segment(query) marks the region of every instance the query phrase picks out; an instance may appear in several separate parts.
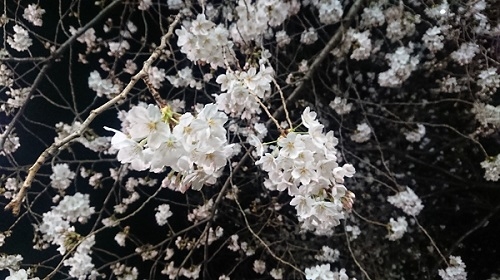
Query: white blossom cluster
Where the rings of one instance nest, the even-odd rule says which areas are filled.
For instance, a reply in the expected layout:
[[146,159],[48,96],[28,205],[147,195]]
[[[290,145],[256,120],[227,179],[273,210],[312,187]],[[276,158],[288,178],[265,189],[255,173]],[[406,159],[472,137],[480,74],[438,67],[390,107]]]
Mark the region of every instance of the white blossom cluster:
[[65,241],[67,236],[74,234],[74,227],[69,223],[78,221],[84,224],[94,212],[94,208],[89,206],[89,195],[87,194],[76,193],[74,196],[65,196],[58,206],[52,208],[52,210],[43,214],[42,223],[36,226],[41,235],[41,241],[35,246],[45,248],[49,244],[58,245],[58,250],[63,256],[67,249]]
[[20,269],[20,265],[23,259],[22,255],[14,255],[0,254],[0,271],[3,270],[8,269],[10,275],[5,278],[5,280],[39,280],[38,276],[34,278],[29,278],[30,270]]
[[202,84],[201,82],[194,79],[191,68],[186,66],[186,67],[178,71],[177,71],[175,76],[166,76],[167,80],[176,88],[185,87],[195,88],[199,90],[203,89],[202,88]]
[[476,120],[480,122],[483,126],[486,126],[491,125],[496,128],[500,128],[500,106],[494,106],[490,104],[479,103],[475,103],[473,108],[472,111],[475,115]]
[[439,26],[435,26],[430,28],[429,28],[423,36],[422,39],[424,43],[425,46],[433,53],[435,53],[440,50],[444,47],[443,41],[444,37],[442,34],[442,30]]
[[359,32],[354,29],[350,28],[347,32],[344,38],[340,47],[336,48],[332,51],[332,54],[339,58],[343,58],[346,54],[347,55],[352,46],[353,50],[350,56],[351,59],[359,60],[363,60],[368,58],[372,51],[372,44],[370,38],[370,32],[371,31],[367,30],[363,32]]
[[72,181],[75,177],[75,173],[70,169],[68,164],[63,163],[61,164],[57,164],[52,167],[52,173],[50,177],[51,181],[50,183],[53,188],[61,192],[68,188]]
[[15,134],[17,133],[10,133],[7,137],[3,147],[3,150],[0,151],[0,156],[4,156],[8,154],[13,154],[21,145],[19,141],[19,137]]
[[390,218],[389,227],[389,233],[387,237],[390,241],[394,241],[402,238],[402,237],[407,230],[408,224],[405,217],[398,217],[396,221],[392,218]]
[[371,7],[365,7],[361,16],[361,20],[360,25],[363,28],[375,27],[383,25],[385,22],[385,16],[381,7],[379,3],[378,2],[374,2],[369,6]]
[[153,87],[153,88],[158,89],[162,88],[161,87],[161,84],[165,79],[166,78],[165,69],[161,69],[155,66],[148,68],[148,75],[149,81]]
[[408,131],[404,133],[406,140],[413,143],[415,142],[419,142],[423,137],[426,133],[426,129],[424,125],[420,124],[417,124],[417,128],[416,130]]
[[366,123],[360,123],[362,124],[358,124],[356,129],[352,135],[350,137],[352,141],[359,143],[363,143],[369,140],[370,139],[372,130],[371,130],[370,126]]
[[[350,279],[346,273],[346,269],[341,269],[340,271],[336,272],[331,271],[330,268],[330,264],[324,264],[322,265],[317,265],[313,267],[306,268],[305,271],[305,276],[307,280],[348,280]],[[351,279],[355,280],[355,277]]]
[[[271,153],[265,153],[256,163],[269,175],[264,184],[268,189],[281,191],[288,190],[288,194],[293,197],[290,203],[296,209],[302,229],[313,231],[319,235],[332,235],[334,227],[340,224],[340,219],[345,219],[345,212],[351,209],[354,197],[353,193],[347,190],[344,184],[344,177],[351,177],[355,174],[354,166],[345,163],[341,168],[337,163],[336,148],[338,141],[330,130],[327,134],[323,133],[323,125],[316,120],[316,114],[307,107],[302,114],[302,124],[309,130],[304,133],[290,132],[285,136],[280,137],[277,142],[278,148]],[[253,137],[253,145],[259,146],[259,140]],[[262,153],[262,148],[256,147]]]
[[267,67],[263,64],[261,64],[259,69],[251,67],[246,71],[236,71],[228,70],[226,74],[222,74],[217,77],[216,82],[220,84],[222,93],[214,96],[219,110],[223,110],[227,114],[233,117],[238,117],[242,119],[251,119],[257,114],[261,112],[260,106],[256,99],[257,98],[264,99],[271,91],[271,84],[274,73],[273,67]]
[[166,166],[171,169],[165,184],[172,188],[183,192],[192,187],[198,190],[205,184],[213,184],[220,175],[221,170],[226,164],[227,160],[233,153],[233,146],[227,143],[226,130],[223,126],[227,120],[227,115],[217,110],[217,104],[206,104],[196,117],[189,113],[179,114],[174,112],[167,106],[160,110],[158,106],[149,104],[147,107],[142,105],[135,106],[126,112],[125,120],[122,124],[124,133],[113,129],[105,128],[116,133],[111,140],[112,149],[118,150],[117,159],[122,163],[130,163],[130,167],[135,170],[144,170],[149,168],[154,172],[162,172]]
[[[74,141],[80,143],[87,148],[95,152],[101,152],[106,153],[109,148],[109,144],[111,137],[101,136],[97,136],[92,133],[89,133],[75,139]],[[58,135],[54,139],[55,143],[62,141],[66,137],[73,133],[78,131],[81,127],[82,123],[78,121],[76,121],[71,124],[67,124],[60,122],[55,125],[55,130]]]
[[489,181],[498,181],[500,178],[500,154],[496,155],[498,156],[487,158],[485,161],[481,162],[481,166],[484,170],[485,168],[485,173],[484,178]]
[[45,12],[46,11],[37,5],[39,4],[30,4],[24,9],[23,18],[24,18],[35,26],[42,26],[43,23],[42,16]]
[[319,19],[321,23],[326,24],[333,24],[338,22],[341,20],[343,13],[343,8],[340,0],[311,0],[311,4],[317,8],[319,12]]
[[295,13],[297,5],[300,7],[300,3],[296,0],[292,1],[268,0],[258,0],[253,3],[249,0],[239,0],[235,12],[238,20],[230,26],[230,35],[233,40],[240,45],[245,45],[252,41],[262,42],[263,36],[272,36],[273,34],[270,28],[279,26],[291,15]]
[[408,47],[399,47],[394,53],[390,53],[386,54],[386,59],[389,61],[390,69],[386,71],[379,74],[378,79],[379,84],[384,87],[390,87],[392,88],[401,86],[404,81],[408,79],[410,75],[417,67],[419,60],[416,56],[411,57],[412,46]]
[[338,261],[340,256],[340,252],[336,249],[333,249],[327,246],[323,246],[321,250],[318,254],[314,256],[315,259],[321,262],[324,262],[333,263]]
[[461,65],[465,65],[468,64],[473,61],[473,59],[478,52],[479,54],[479,46],[475,43],[469,42],[465,42],[460,45],[459,49],[451,53],[450,56],[452,59]]
[[440,277],[444,280],[466,280],[467,278],[467,273],[465,269],[466,268],[465,264],[459,256],[450,256],[449,266],[445,269],[446,270],[440,269],[438,272]]
[[8,42],[9,46],[16,50],[20,52],[28,50],[28,49],[32,44],[32,40],[29,36],[28,31],[22,27],[16,24],[13,28],[14,32],[14,33],[13,37],[9,36],[7,39],[7,44]]
[[138,271],[136,267],[128,267],[118,262],[119,263],[116,263],[109,268],[111,268],[114,275],[117,276],[117,280],[134,280],[138,279],[138,275],[139,275]]
[[96,70],[95,70],[90,73],[90,75],[88,79],[88,84],[90,88],[96,92],[98,97],[102,97],[104,96],[109,99],[113,98],[113,97],[119,93],[121,89],[120,85],[115,83],[110,79],[102,79],[98,71]]
[[29,93],[31,89],[29,86],[25,88],[11,89],[6,91],[5,93],[8,97],[8,99],[0,105],[0,111],[7,113],[5,114],[10,114],[14,112],[14,110],[20,108],[26,101],[28,97]]
[[312,44],[318,40],[318,35],[316,31],[313,27],[309,27],[311,28],[304,30],[301,34],[300,42],[306,45],[308,45]]
[[188,268],[182,267],[175,267],[175,265],[173,261],[169,262],[168,262],[164,269],[160,273],[166,275],[171,279],[175,279],[179,277],[179,276],[183,276],[189,279],[199,279],[201,270],[201,265],[193,265]]
[[406,186],[406,190],[398,193],[398,194],[388,197],[387,200],[388,202],[396,207],[401,209],[408,215],[413,216],[417,216],[423,208],[422,202],[418,196],[414,192],[411,188],[407,187]]
[[209,63],[214,70],[218,67],[225,67],[225,62],[227,61],[232,62],[234,56],[232,50],[233,42],[229,40],[229,31],[221,25],[217,25],[211,21],[207,20],[205,15],[199,14],[196,19],[191,22],[185,22],[181,28],[176,30],[175,32],[178,37],[177,45],[181,48],[181,52],[186,54],[187,58],[195,63],[199,61]]
[[478,78],[477,84],[481,87],[481,89],[480,93],[482,94],[489,95],[495,93],[498,88],[500,88],[500,76],[497,72],[498,69],[495,67],[491,67],[485,70],[484,70],[479,73]]
[[13,71],[9,69],[9,67],[8,66],[4,64],[0,64],[0,86],[9,87],[11,87],[13,84]]
[[92,259],[90,255],[92,252],[91,248],[95,245],[95,235],[90,236],[85,238],[78,246],[72,256],[64,260],[63,264],[70,267],[69,271],[69,275],[74,279],[83,280],[92,279],[96,279],[100,275],[94,268],[94,264],[92,263]]
[[393,42],[400,40],[404,37],[414,35],[416,28],[415,24],[420,23],[420,15],[411,13],[404,10],[403,2],[401,0],[398,5],[391,6],[384,11],[385,19],[387,23],[386,36]]
[[336,113],[340,115],[348,114],[352,109],[352,103],[348,103],[346,99],[339,97],[335,97],[335,99],[329,103],[329,107],[335,110]]
[[[95,29],[93,28],[89,28],[81,35],[77,38],[78,42],[86,44],[87,48],[87,51],[91,49],[96,46],[97,41],[97,37],[95,35]],[[71,25],[69,31],[73,36],[78,30],[76,29],[72,26]]]
[[166,204],[161,204],[163,205],[160,205],[156,208],[157,212],[155,215],[156,220],[158,224],[158,225],[162,226],[166,224],[167,223],[167,219],[173,215],[173,214],[170,210],[170,205]]

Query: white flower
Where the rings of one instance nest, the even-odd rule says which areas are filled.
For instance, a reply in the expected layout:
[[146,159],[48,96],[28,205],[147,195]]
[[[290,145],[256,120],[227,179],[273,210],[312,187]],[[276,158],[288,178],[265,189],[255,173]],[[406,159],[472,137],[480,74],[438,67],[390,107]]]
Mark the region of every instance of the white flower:
[[465,270],[466,267],[464,263],[461,258],[462,257],[456,256],[450,256],[450,260],[449,265],[445,270],[441,269],[438,272],[440,277],[444,280],[466,280],[467,278],[467,273]]
[[303,32],[301,35],[300,42],[306,45],[308,45],[312,44],[318,40],[318,36],[317,33],[313,27],[312,27],[307,30],[303,31]]
[[387,200],[389,203],[403,210],[407,214],[411,216],[417,216],[423,208],[422,202],[419,197],[415,194],[411,188],[407,187],[406,186],[406,190],[398,193],[398,194],[388,197]]
[[314,267],[306,268],[305,271],[305,276],[307,280],[332,280],[334,279],[334,275],[332,271],[330,269],[330,264],[324,264],[322,265],[318,265]]
[[24,10],[23,17],[34,25],[37,26],[42,26],[43,22],[42,20],[42,16],[45,12],[45,10],[39,7],[38,4],[29,4]]
[[7,39],[7,43],[14,49],[20,52],[28,50],[28,48],[32,45],[32,41],[28,34],[27,30],[16,24],[13,28],[15,33],[11,38],[10,35]]
[[387,236],[387,237],[390,241],[394,241],[400,239],[404,234],[407,230],[408,224],[405,217],[398,217],[397,221],[392,218],[390,218],[389,227],[390,232]]
[[261,274],[263,274],[265,272],[266,268],[266,263],[264,261],[260,260],[255,260],[253,264],[253,269],[256,273]]
[[461,65],[469,64],[475,56],[479,51],[479,46],[475,43],[470,42],[466,42],[461,44],[459,49],[451,53],[450,57]]
[[426,127],[421,124],[417,124],[417,129],[412,131],[407,131],[409,132],[404,133],[406,140],[413,143],[414,142],[418,142],[422,139],[426,132]]
[[115,84],[109,79],[102,79],[98,71],[95,70],[90,73],[90,75],[88,79],[88,84],[91,89],[95,91],[96,91],[98,97],[106,96],[106,97],[110,99],[115,95],[119,93],[120,89],[119,85]]
[[350,138],[354,141],[358,143],[362,143],[367,141],[370,139],[372,130],[371,131],[370,125],[369,127],[367,123],[362,123],[357,125],[357,129],[355,130],[354,134],[352,134]]
[[57,164],[52,167],[52,172],[53,172],[50,177],[51,181],[51,186],[56,189],[62,191],[66,189],[70,185],[72,181],[75,177],[75,172],[71,171],[68,164]]
[[158,224],[158,225],[162,226],[166,224],[167,223],[167,219],[173,215],[173,214],[170,210],[170,206],[167,204],[163,204],[161,205],[160,205],[156,208],[158,212],[155,215],[156,220]]

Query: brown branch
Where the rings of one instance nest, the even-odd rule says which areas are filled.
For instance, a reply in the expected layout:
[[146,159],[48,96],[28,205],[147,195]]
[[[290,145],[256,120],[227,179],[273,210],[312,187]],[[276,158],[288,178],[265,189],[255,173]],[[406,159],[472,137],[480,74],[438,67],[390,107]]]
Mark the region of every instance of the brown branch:
[[96,109],[92,110],[79,129],[58,142],[55,142],[42,153],[30,168],[27,176],[19,192],[13,200],[8,203],[4,210],[12,210],[12,213],[17,216],[20,211],[21,203],[25,197],[26,193],[39,169],[48,158],[52,156],[62,147],[83,134],[96,117],[120,101],[125,99],[136,83],[148,74],[148,70],[152,63],[159,58],[162,53],[163,49],[167,46],[167,42],[172,35],[175,27],[180,22],[180,15],[177,15],[171,24],[168,31],[161,39],[161,43],[144,63],[142,69],[132,77],[130,81],[120,94],[119,94]]

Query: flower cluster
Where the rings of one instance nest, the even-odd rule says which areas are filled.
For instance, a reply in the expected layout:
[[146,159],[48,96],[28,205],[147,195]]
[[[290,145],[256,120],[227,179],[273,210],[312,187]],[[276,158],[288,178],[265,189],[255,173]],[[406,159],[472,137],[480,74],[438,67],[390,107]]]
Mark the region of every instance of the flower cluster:
[[411,188],[407,187],[406,186],[406,190],[398,193],[398,194],[388,197],[387,200],[389,203],[401,209],[408,215],[413,216],[417,216],[423,208],[422,202],[418,196],[414,192]]
[[74,233],[74,228],[69,224],[75,222],[86,223],[89,217],[95,212],[93,207],[89,207],[89,195],[87,194],[76,193],[72,196],[65,196],[56,207],[53,207],[52,210],[43,214],[42,223],[37,227],[42,237],[41,243],[37,246],[41,246],[45,247],[45,244],[53,244],[59,246],[58,250],[62,255],[66,252],[68,244],[65,239]]
[[271,90],[271,84],[274,73],[272,67],[266,67],[265,65],[261,64],[259,69],[251,67],[246,71],[236,71],[228,70],[226,74],[222,74],[217,77],[216,82],[220,84],[222,93],[218,95],[215,95],[219,110],[224,110],[224,112],[234,117],[238,116],[242,119],[250,119],[257,114],[261,112],[259,104],[256,100],[256,98],[264,99]]
[[260,42],[262,41],[262,37],[268,35],[270,31],[269,27],[276,27],[282,24],[290,15],[294,13],[294,6],[301,5],[296,1],[263,0],[258,0],[254,2],[247,0],[240,0],[235,10],[237,16],[237,20],[230,28],[231,37],[237,44],[244,45],[252,41]]
[[387,237],[390,241],[394,241],[400,239],[404,234],[407,230],[408,224],[405,217],[398,217],[396,221],[392,218],[390,218],[389,227],[389,231],[390,231]]
[[94,70],[94,71],[90,73],[90,75],[88,79],[88,84],[90,88],[96,92],[98,97],[106,96],[109,99],[113,98],[113,97],[119,93],[121,89],[119,84],[115,84],[112,80],[108,79],[102,79],[98,71]]
[[469,64],[473,59],[478,52],[479,54],[479,47],[476,43],[467,42],[461,44],[458,50],[455,51],[450,54],[450,57],[461,65]]
[[498,156],[487,158],[485,161],[481,162],[481,166],[484,170],[485,168],[485,173],[484,178],[489,181],[498,181],[500,178],[500,154],[496,155]]
[[384,87],[397,87],[401,86],[404,81],[408,79],[412,71],[416,69],[419,62],[419,58],[410,56],[412,50],[412,46],[408,47],[410,48],[400,47],[398,48],[395,53],[389,54],[386,55],[386,59],[389,61],[390,69],[386,71],[379,74],[378,79],[379,84]]
[[404,133],[406,140],[413,143],[414,142],[419,142],[423,137],[426,133],[426,129],[424,125],[420,124],[417,124],[417,129],[415,130],[409,131]]
[[50,177],[51,181],[51,186],[56,189],[62,192],[67,188],[68,188],[72,181],[75,177],[75,172],[71,171],[68,164],[57,164],[52,167],[52,173]]
[[43,22],[42,20],[42,16],[45,12],[45,10],[41,8],[36,4],[29,4],[24,10],[23,16],[26,20],[30,22],[35,26],[42,26]]
[[[333,234],[332,228],[340,224],[340,219],[345,219],[345,212],[351,210],[354,194],[347,190],[344,184],[344,177],[352,177],[355,171],[352,165],[345,163],[342,167],[337,164],[336,147],[338,141],[330,130],[327,134],[323,134],[323,125],[316,120],[316,114],[307,107],[302,114],[302,124],[309,130],[303,133],[290,132],[284,137],[280,137],[277,142],[278,146],[272,153],[267,153],[256,162],[269,176],[265,183],[268,188],[281,191],[288,190],[288,194],[293,197],[290,204],[296,208],[297,214],[304,230],[311,230],[320,235],[329,235]],[[252,143],[258,142],[255,136]]]
[[330,269],[330,264],[325,264],[321,265],[317,265],[313,267],[306,268],[305,271],[305,276],[307,280],[348,280],[349,278],[347,274],[345,269],[342,269],[338,272],[332,272]]
[[234,54],[232,50],[233,44],[229,39],[228,41],[229,34],[228,30],[221,25],[217,25],[211,21],[207,20],[205,15],[201,14],[194,21],[184,24],[181,28],[176,30],[175,32],[178,37],[177,45],[181,48],[181,52],[185,53],[188,59],[194,62],[200,61],[208,63],[215,69],[218,67],[225,67],[225,61],[233,61]]
[[7,43],[14,49],[20,52],[28,50],[28,48],[32,45],[32,41],[29,35],[27,30],[16,24],[13,28],[15,33],[14,33],[13,37],[8,36],[7,41]]
[[371,130],[370,126],[366,123],[360,123],[362,124],[358,124],[356,129],[350,138],[355,142],[359,143],[363,143],[369,140],[370,139],[372,130]]
[[467,278],[467,273],[465,270],[466,267],[465,264],[459,256],[450,256],[450,260],[449,265],[445,270],[441,269],[438,272],[440,277],[444,280],[466,280]]
[[233,146],[227,143],[226,130],[223,126],[227,120],[227,116],[221,112],[217,111],[217,104],[206,104],[196,117],[189,113],[180,114],[173,112],[168,105],[162,109],[155,105],[146,106],[142,105],[135,106],[127,112],[122,125],[125,133],[112,129],[106,128],[116,133],[111,140],[112,148],[118,150],[117,159],[123,163],[130,163],[131,168],[137,170],[150,169],[154,172],[162,172],[166,166],[171,169],[165,184],[174,189],[184,192],[191,186],[198,190],[205,184],[213,184],[220,175],[222,169],[233,152]]

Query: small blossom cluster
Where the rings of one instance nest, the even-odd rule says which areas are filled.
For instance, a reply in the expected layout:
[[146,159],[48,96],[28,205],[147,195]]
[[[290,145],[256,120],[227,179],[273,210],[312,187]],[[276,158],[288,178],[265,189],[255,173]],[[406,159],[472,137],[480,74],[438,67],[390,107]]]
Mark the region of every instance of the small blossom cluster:
[[29,36],[28,31],[22,27],[16,24],[13,28],[14,32],[14,33],[13,37],[9,36],[7,39],[7,43],[14,49],[20,52],[28,50],[29,48],[32,44],[32,40]]
[[74,231],[74,227],[69,223],[76,223],[74,222],[86,223],[87,221],[94,212],[94,208],[89,206],[89,195],[87,194],[76,193],[72,196],[65,196],[58,205],[52,208],[52,210],[43,214],[42,223],[36,227],[41,234],[42,238],[37,246],[38,247],[46,247],[46,244],[51,244],[59,246],[58,249],[62,256],[66,252],[68,243],[65,241],[72,235],[78,235]]
[[347,33],[341,45],[333,50],[332,54],[340,58],[344,57],[349,51],[352,46],[353,50],[350,56],[351,59],[359,60],[363,60],[368,58],[372,51],[372,44],[370,38],[370,29],[363,32],[359,32],[354,29],[350,28]]
[[347,103],[347,99],[346,99],[339,97],[335,97],[335,99],[329,103],[329,107],[335,110],[336,113],[340,115],[348,114],[352,109],[352,103]]
[[307,280],[349,280],[349,278],[347,274],[345,269],[341,269],[340,271],[336,272],[331,271],[330,268],[330,264],[324,264],[322,265],[317,265],[313,267],[306,268],[305,271],[305,276]]
[[499,70],[495,67],[491,67],[487,69],[480,72],[478,76],[478,80],[477,83],[481,88],[480,94],[489,95],[495,93],[498,88],[500,88],[500,75],[496,72]]
[[402,237],[407,230],[408,224],[405,217],[398,217],[396,221],[392,218],[390,218],[390,221],[388,226],[389,230],[389,235],[388,233],[387,237],[390,241],[394,241],[402,238]]
[[401,209],[408,215],[413,216],[417,216],[423,208],[422,202],[418,196],[414,192],[411,188],[407,187],[406,186],[406,190],[398,193],[398,194],[388,197],[387,200],[388,202],[396,207]]
[[491,125],[496,128],[500,128],[500,106],[495,106],[488,104],[479,103],[475,103],[472,111],[475,115],[476,120],[480,122],[482,126],[486,126]]
[[[277,142],[278,146],[272,153],[266,153],[256,162],[264,171],[268,172],[269,177],[264,183],[269,189],[283,191],[288,189],[288,194],[293,197],[290,204],[295,207],[300,221],[302,229],[313,231],[319,235],[329,235],[333,234],[332,228],[340,224],[340,219],[345,219],[345,212],[351,209],[354,197],[353,193],[347,190],[344,184],[344,177],[352,177],[355,171],[352,165],[345,163],[342,167],[337,164],[336,147],[338,141],[330,130],[327,134],[323,133],[323,125],[316,120],[316,114],[307,107],[302,114],[302,124],[309,130],[304,133],[290,132],[285,136],[280,137]],[[259,140],[254,137],[252,142],[258,147]],[[256,148],[262,152],[262,148]]]
[[8,115],[14,112],[14,110],[20,108],[27,100],[29,93],[31,89],[29,86],[25,88],[11,89],[5,92],[8,97],[9,95],[9,97],[5,102],[0,105],[0,110],[4,112]]
[[411,57],[412,46],[408,47],[410,48],[400,47],[394,53],[390,54],[386,54],[386,59],[389,61],[390,69],[386,71],[379,74],[378,79],[379,84],[384,87],[389,87],[393,88],[401,86],[404,81],[408,79],[410,75],[417,67],[419,60],[416,56]]
[[313,5],[318,9],[319,13],[319,19],[321,23],[326,24],[333,24],[338,22],[341,20],[343,13],[343,8],[340,0],[312,0],[311,3]]
[[113,97],[119,93],[121,89],[120,85],[115,83],[110,79],[102,79],[98,71],[94,70],[94,71],[90,73],[90,75],[88,79],[88,84],[90,88],[96,92],[98,97],[102,97],[105,96],[109,99],[113,98]]
[[176,88],[185,87],[195,88],[199,90],[203,89],[202,88],[202,83],[199,81],[195,80],[192,73],[192,69],[190,67],[186,67],[182,69],[178,71],[177,71],[175,76],[166,76],[167,80]]
[[52,173],[50,177],[51,181],[50,183],[53,188],[63,193],[65,189],[68,188],[72,181],[75,177],[75,173],[70,169],[68,164],[62,163],[64,164],[57,164],[52,167]]
[[465,264],[459,256],[450,256],[449,266],[445,269],[446,270],[440,269],[438,272],[440,277],[444,280],[466,280],[467,278],[467,273],[465,269],[466,268]]
[[237,21],[230,26],[230,33],[233,40],[240,45],[245,45],[252,41],[262,42],[262,37],[274,35],[269,27],[276,27],[282,24],[290,15],[294,14],[297,6],[300,8],[300,3],[296,1],[262,0],[258,0],[254,2],[247,0],[240,0],[235,10],[237,18]]
[[196,19],[191,22],[186,22],[181,28],[176,30],[175,32],[178,37],[177,45],[181,48],[181,52],[186,54],[188,59],[194,62],[199,61],[209,63],[214,70],[218,67],[225,67],[225,61],[233,61],[233,50],[232,52],[233,42],[228,40],[229,32],[226,28],[221,25],[217,25],[211,21],[207,20],[205,14],[199,14]]
[[226,74],[222,74],[217,77],[216,82],[220,84],[222,93],[215,96],[218,105],[218,109],[223,111],[233,117],[238,117],[242,119],[251,119],[257,114],[261,112],[260,106],[258,102],[256,102],[256,98],[264,99],[271,92],[271,83],[273,79],[274,71],[271,67],[266,67],[265,65],[261,64],[259,69],[251,67],[246,71],[236,71],[228,70]]
[[122,163],[130,163],[130,167],[135,170],[141,170],[150,169],[154,172],[162,172],[165,167],[172,169],[164,182],[168,187],[184,192],[191,187],[198,190],[205,184],[213,184],[220,175],[221,170],[226,164],[227,160],[233,153],[233,146],[227,143],[226,130],[223,126],[227,120],[227,115],[217,110],[217,104],[206,104],[196,117],[189,112],[181,115],[173,112],[168,105],[162,109],[155,105],[146,106],[142,105],[135,106],[126,113],[122,125],[125,133],[113,129],[105,128],[116,133],[111,140],[112,149],[118,150],[117,159]]
[[460,45],[459,49],[451,53],[450,56],[452,59],[461,65],[465,65],[468,64],[473,61],[473,59],[478,52],[479,54],[479,46],[475,43],[469,42],[465,42]]
[[500,178],[500,154],[496,155],[498,156],[487,158],[485,161],[481,162],[481,166],[484,170],[485,168],[485,173],[484,178],[489,181],[498,181]]
[[444,47],[443,41],[444,37],[442,34],[441,28],[437,26],[436,26],[429,28],[423,36],[422,40],[423,40],[425,46],[433,53],[435,53],[440,50]]
[[23,18],[24,18],[35,26],[42,26],[43,22],[42,20],[42,16],[45,12],[45,10],[41,8],[36,4],[30,4],[24,9]]
[[413,143],[415,142],[419,142],[423,137],[426,133],[426,129],[424,125],[420,124],[417,124],[417,129],[415,130],[409,131],[404,133],[406,140]]
[[360,123],[362,124],[358,124],[356,129],[352,135],[350,137],[352,141],[359,143],[363,143],[369,140],[370,139],[372,130],[371,130],[370,126],[366,123]]

